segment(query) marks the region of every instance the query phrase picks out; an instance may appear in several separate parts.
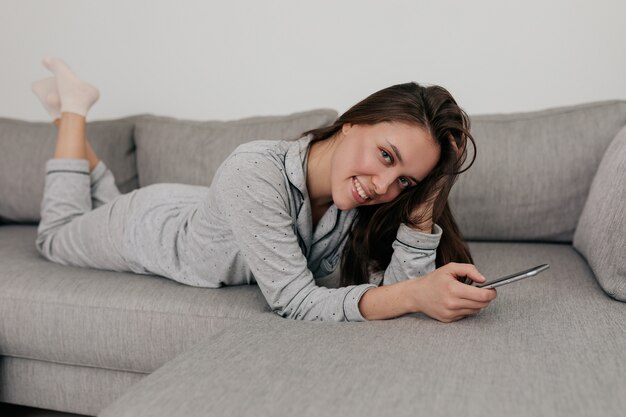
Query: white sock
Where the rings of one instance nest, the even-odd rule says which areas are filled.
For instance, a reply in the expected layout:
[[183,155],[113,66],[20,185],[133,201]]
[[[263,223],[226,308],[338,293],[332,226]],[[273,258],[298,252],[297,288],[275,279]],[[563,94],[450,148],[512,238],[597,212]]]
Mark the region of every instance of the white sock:
[[56,83],[61,103],[61,112],[70,112],[85,116],[90,108],[99,98],[99,91],[95,87],[88,83],[79,79],[61,59],[48,57],[43,59],[42,64],[55,75]]
[[48,113],[52,116],[53,121],[61,117],[61,104],[59,95],[57,89],[55,77],[51,77],[33,82],[31,85],[32,90],[39,99]]

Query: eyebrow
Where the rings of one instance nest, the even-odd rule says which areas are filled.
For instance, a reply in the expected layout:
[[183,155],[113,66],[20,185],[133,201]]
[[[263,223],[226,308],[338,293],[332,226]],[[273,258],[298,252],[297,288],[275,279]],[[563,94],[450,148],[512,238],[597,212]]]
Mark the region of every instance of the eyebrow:
[[403,163],[403,160],[397,147],[390,142],[386,139],[387,142],[392,149],[395,153],[399,161]]
[[[386,139],[386,141],[392,149],[396,155],[398,160],[402,163],[403,163],[403,160],[397,147]],[[421,182],[414,177],[408,177],[411,178],[414,182],[418,183]]]

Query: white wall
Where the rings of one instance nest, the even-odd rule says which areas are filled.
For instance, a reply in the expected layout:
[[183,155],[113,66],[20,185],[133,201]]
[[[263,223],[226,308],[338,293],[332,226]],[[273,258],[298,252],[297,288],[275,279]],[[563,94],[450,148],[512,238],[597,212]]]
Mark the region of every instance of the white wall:
[[409,80],[446,86],[470,114],[522,111],[608,99],[626,99],[626,3],[622,0],[530,0],[513,2],[493,0],[453,1],[277,0],[255,1],[215,0],[174,1],[160,0],[0,0],[0,116],[47,121],[47,115],[30,92],[30,82],[49,75],[39,62],[44,55],[61,56],[83,78],[99,87],[102,97],[89,114],[91,120],[141,113],[152,113],[192,119],[230,119],[254,115],[279,114],[327,106],[342,111],[375,90]]

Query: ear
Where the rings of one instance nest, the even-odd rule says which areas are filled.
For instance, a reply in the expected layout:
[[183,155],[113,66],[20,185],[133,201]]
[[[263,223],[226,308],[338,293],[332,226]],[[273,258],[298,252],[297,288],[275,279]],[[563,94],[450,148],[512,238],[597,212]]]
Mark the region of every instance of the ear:
[[353,125],[350,123],[344,123],[342,127],[342,132],[344,135],[351,129]]

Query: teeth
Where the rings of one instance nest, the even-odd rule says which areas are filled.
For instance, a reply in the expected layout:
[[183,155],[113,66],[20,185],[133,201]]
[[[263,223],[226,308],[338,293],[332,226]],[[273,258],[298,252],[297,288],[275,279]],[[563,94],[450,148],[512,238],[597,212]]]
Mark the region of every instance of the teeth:
[[355,186],[359,195],[364,199],[367,200],[370,198],[366,195],[356,177],[354,179]]

